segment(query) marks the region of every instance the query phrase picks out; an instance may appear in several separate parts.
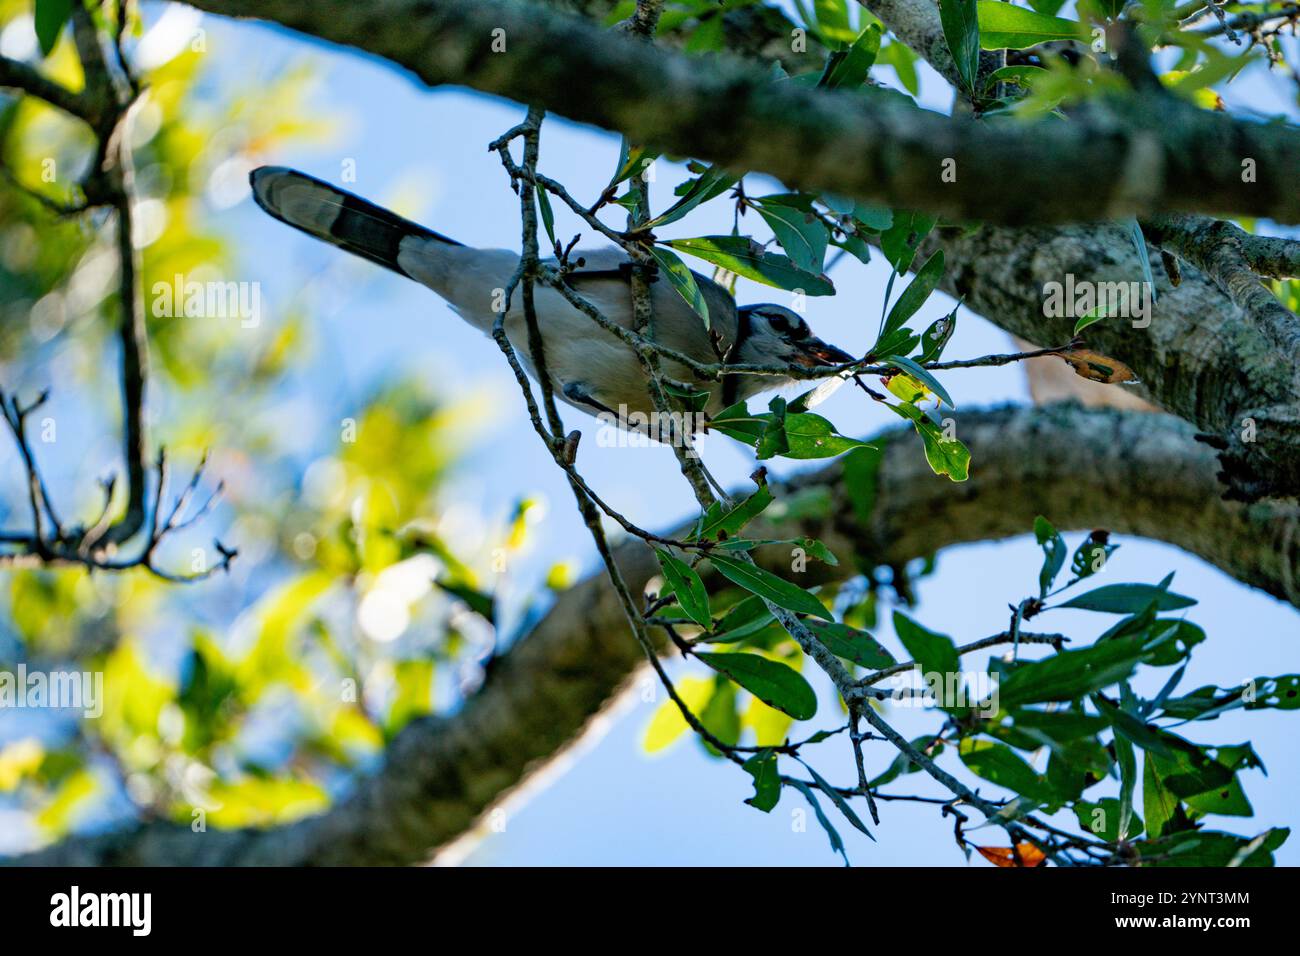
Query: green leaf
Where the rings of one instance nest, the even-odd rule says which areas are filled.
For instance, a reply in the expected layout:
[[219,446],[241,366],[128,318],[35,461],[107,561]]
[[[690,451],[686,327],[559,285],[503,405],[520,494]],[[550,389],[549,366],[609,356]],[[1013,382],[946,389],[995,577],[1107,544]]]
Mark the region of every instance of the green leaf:
[[716,502],[712,504],[704,516],[698,529],[692,536],[692,540],[714,540],[735,535],[772,503],[773,497],[768,486],[764,483],[758,490],[733,508],[724,510],[721,504]]
[[795,268],[814,275],[822,273],[829,236],[825,224],[810,211],[798,197],[784,196],[774,196],[755,201],[755,207],[774,234]]
[[1117,839],[1128,839],[1139,833],[1143,828],[1140,818],[1136,819],[1133,810],[1134,795],[1138,777],[1135,749],[1130,741],[1116,734],[1114,738],[1114,749],[1120,772],[1119,818],[1117,822]]
[[1057,653],[1050,657],[1021,665],[998,682],[998,704],[1005,709],[1025,704],[1078,699],[1129,677],[1146,652],[1144,644],[1140,639],[1130,639],[1105,642],[1087,648]]
[[890,226],[882,232],[880,246],[886,258],[894,267],[895,272],[901,275],[908,270],[920,244],[929,233],[937,221],[937,217],[924,213],[904,211],[894,211]]
[[1084,26],[1078,22],[1040,13],[997,0],[978,0],[978,24],[982,49],[988,50],[1021,49],[1045,42],[1071,39],[1076,40],[1085,38],[1087,34]]
[[71,14],[72,0],[35,0],[35,28],[42,56],[48,56],[55,46]]
[[763,750],[751,757],[741,767],[753,777],[755,792],[753,796],[745,800],[746,803],[765,813],[769,812],[780,802],[781,784],[776,755],[770,750]]
[[900,296],[888,314],[880,333],[881,338],[902,327],[922,306],[937,286],[944,272],[945,262],[943,250],[934,253],[916,273],[912,281]]
[[955,331],[956,324],[957,308],[948,315],[937,320],[928,327],[921,337],[921,351],[917,359],[918,364],[924,364],[939,360],[945,348]]
[[814,691],[805,678],[786,664],[756,654],[744,653],[701,652],[696,655],[707,665],[730,679],[766,704],[798,720],[807,720],[816,715],[817,701]]
[[1123,839],[1130,839],[1140,834],[1143,828],[1143,822],[1140,817],[1135,817],[1130,813],[1126,820],[1120,800],[1112,797],[1106,797],[1096,802],[1080,801],[1075,804],[1073,809],[1081,829],[1091,833],[1097,838],[1109,843],[1115,843]]
[[716,197],[734,185],[737,178],[718,166],[710,166],[694,180],[677,202],[662,214],[646,223],[646,228],[654,228],[674,222],[681,219],[698,206]]
[[429,713],[433,703],[433,689],[434,661],[427,659],[397,661],[394,667],[395,694],[388,716],[386,731],[390,734],[398,730],[414,718]]
[[547,191],[540,187],[535,190],[541,218],[544,227],[553,248],[556,242],[554,227],[554,214]]
[[874,64],[880,48],[882,32],[880,24],[873,22],[858,36],[848,50],[833,55],[821,84],[829,88],[859,87],[866,81],[869,71]]
[[1045,779],[1037,774],[1020,756],[1007,746],[993,741],[966,738],[960,743],[959,754],[963,763],[975,774],[995,784],[1040,804],[1052,804],[1056,798],[1056,792]]
[[707,630],[711,628],[712,624],[708,594],[698,574],[684,562],[661,549],[655,549],[659,562],[669,589],[688,617]]
[[913,96],[919,96],[920,90],[919,77],[916,68],[917,54],[904,43],[893,41],[883,48],[877,59],[880,64],[893,67],[902,86]]
[[628,140],[624,137],[621,144],[621,150],[617,171],[608,186],[615,186],[644,170],[648,164],[658,157],[659,153],[650,151],[645,146],[630,147]]
[[780,455],[784,455],[790,451],[790,441],[785,429],[786,421],[786,402],[781,396],[774,397],[769,406],[770,414],[763,426],[755,444],[756,459],[767,460]]
[[707,236],[698,238],[666,240],[665,244],[763,284],[790,291],[801,290],[809,296],[834,295],[834,286],[825,275],[816,275],[798,268],[785,256],[767,252],[760,245],[745,237],[721,236]]
[[[869,782],[869,786],[874,790],[904,775],[921,771],[921,767],[913,762],[907,754],[901,752],[885,771]],[[914,749],[933,758],[938,756],[944,751],[944,744],[935,742],[939,739],[933,735],[927,735],[913,739],[910,743]]]
[[1039,575],[1040,599],[1046,598],[1054,581],[1064,564],[1066,553],[1066,546],[1062,537],[1045,517],[1040,515],[1035,518],[1034,529],[1036,539],[1044,553],[1044,561]]
[[1171,611],[1196,605],[1196,600],[1167,591],[1162,587],[1144,584],[1116,584],[1101,587],[1064,602],[1058,607],[1088,610],[1105,613],[1130,614],[1140,612],[1154,602],[1158,611]]
[[966,481],[969,474],[970,452],[960,440],[947,438],[941,428],[920,409],[910,403],[889,407],[902,417],[911,421],[923,442],[926,459],[935,474],[945,475],[955,482]]
[[855,515],[864,527],[870,525],[875,508],[878,472],[883,455],[882,449],[878,448],[863,447],[849,452],[841,463],[843,483]]
[[[780,456],[798,460],[830,458],[857,448],[871,448],[867,443],[840,435],[826,418],[811,413],[786,413],[783,432],[785,447]],[[758,445],[774,416],[772,412],[751,413],[743,402],[723,410],[709,420],[709,427],[746,444],[758,451]],[[767,450],[772,451],[770,442]]]
[[989,74],[986,81],[986,90],[999,82],[1015,83],[1022,86],[1028,87],[1033,80],[1039,77],[1047,75],[1047,71],[1042,67],[1026,65],[1002,67]]
[[721,575],[744,589],[788,610],[832,621],[833,616],[816,597],[794,584],[750,563],[730,558],[714,553],[708,558]]
[[731,643],[760,632],[775,623],[775,619],[762,599],[755,595],[748,595],[727,611],[715,628],[713,640],[719,643]]
[[805,623],[816,638],[837,656],[866,668],[877,669],[887,667],[895,663],[894,657],[867,632],[840,623],[811,620]]
[[955,405],[946,390],[931,373],[912,360],[899,355],[888,355],[881,360],[886,364],[894,365],[921,383],[938,397],[941,402],[955,409]]
[[1106,531],[1095,531],[1075,550],[1071,563],[1071,572],[1078,579],[1083,579],[1101,571],[1112,553],[1117,550],[1118,545],[1108,543]]
[[846,867],[849,862],[842,839],[821,808],[812,791],[806,784],[801,781],[796,780],[791,783],[802,793],[811,806],[819,823],[827,834],[832,850],[840,854],[844,860]]
[[854,827],[874,841],[874,837],[852,808],[844,797],[811,766],[801,758],[795,758],[807,769],[817,787],[830,798],[843,815]]
[[1146,830],[1151,837],[1158,837],[1166,832],[1166,828],[1179,812],[1179,800],[1162,783],[1157,774],[1152,757],[1149,753],[1144,759],[1143,784],[1143,809],[1146,820]]
[[975,0],[940,0],[940,17],[946,42],[964,89],[969,95],[974,93],[979,67],[980,41],[980,28]]
[[[664,700],[656,710],[646,730],[642,745],[646,753],[654,753],[664,750],[690,729],[676,701],[670,698]],[[690,712],[696,714],[709,702],[715,690],[716,678],[700,678],[687,676],[675,682],[677,694]]]
[[960,672],[959,656],[953,642],[949,637],[929,631],[896,610],[893,617],[895,631],[901,642],[918,666],[923,676],[940,675],[946,688],[950,676]]
[[[712,694],[704,707],[698,713],[699,722],[715,737],[724,744],[733,746],[738,743],[742,730],[739,715],[737,711],[737,700],[735,684],[717,676]],[[719,757],[723,754],[708,741],[701,740],[702,747],[712,756]]]
[[654,245],[650,250],[663,274],[667,276],[669,282],[673,287],[702,320],[705,328],[709,329],[711,324],[708,306],[693,273],[677,255],[659,245]]

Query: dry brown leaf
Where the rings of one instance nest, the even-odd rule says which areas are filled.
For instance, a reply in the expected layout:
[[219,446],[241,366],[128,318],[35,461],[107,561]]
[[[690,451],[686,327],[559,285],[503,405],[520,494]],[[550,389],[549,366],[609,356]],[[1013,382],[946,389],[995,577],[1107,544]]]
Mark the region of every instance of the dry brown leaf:
[[1017,845],[1020,857],[1020,864],[1016,862],[1015,854],[1011,848],[974,846],[976,850],[990,862],[999,867],[1012,868],[1019,866],[1028,867],[1036,867],[1044,861],[1045,855],[1037,846],[1028,842],[1023,842]]
[[1086,379],[1105,384],[1115,384],[1136,380],[1136,376],[1128,366],[1118,360],[1095,351],[1084,348],[1075,348],[1061,353],[1060,357],[1074,368],[1075,372]]

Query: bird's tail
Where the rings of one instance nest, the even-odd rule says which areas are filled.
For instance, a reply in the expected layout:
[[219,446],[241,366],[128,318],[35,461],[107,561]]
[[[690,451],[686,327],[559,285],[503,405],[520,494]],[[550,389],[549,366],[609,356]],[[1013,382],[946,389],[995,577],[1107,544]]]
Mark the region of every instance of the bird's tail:
[[404,275],[410,276],[398,261],[404,239],[433,240],[455,247],[461,244],[327,183],[288,168],[267,166],[253,170],[249,178],[256,203],[272,216],[310,235]]

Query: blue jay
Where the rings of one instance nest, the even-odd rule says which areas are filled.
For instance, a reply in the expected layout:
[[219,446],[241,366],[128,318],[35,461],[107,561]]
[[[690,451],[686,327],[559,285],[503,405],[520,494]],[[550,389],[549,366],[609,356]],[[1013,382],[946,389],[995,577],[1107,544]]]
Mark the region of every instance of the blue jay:
[[[519,265],[519,254],[505,250],[471,248],[329,184],[285,167],[260,167],[249,176],[255,200],[270,215],[310,235],[415,280],[440,295],[458,315],[479,330],[490,334],[502,306],[503,292]],[[553,392],[567,403],[590,414],[616,415],[621,422],[634,413],[648,414],[652,409],[645,374],[635,354],[619,338],[598,326],[550,287],[538,284],[534,303]],[[814,336],[801,315],[774,303],[737,307],[732,295],[719,284],[695,272],[722,353],[733,363],[819,367],[852,362],[854,357]],[[571,253],[569,261],[583,263],[566,277],[571,286],[611,320],[630,329],[634,325],[626,254],[612,248]],[[656,340],[701,362],[714,363],[719,358],[701,319],[665,280],[651,284]],[[713,388],[705,411],[711,414],[758,393],[792,383],[779,376],[729,375]],[[503,326],[508,338],[535,379],[520,295],[515,295]],[[694,381],[688,369],[666,357],[661,366],[668,377],[685,382]]]

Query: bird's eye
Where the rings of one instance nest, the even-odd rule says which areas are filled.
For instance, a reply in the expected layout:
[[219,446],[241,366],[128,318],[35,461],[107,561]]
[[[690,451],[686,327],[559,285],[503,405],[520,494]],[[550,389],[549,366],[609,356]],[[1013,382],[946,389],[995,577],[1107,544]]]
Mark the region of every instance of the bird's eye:
[[790,331],[790,327],[788,322],[784,315],[778,314],[767,313],[766,317],[770,326],[774,331],[784,334]]

